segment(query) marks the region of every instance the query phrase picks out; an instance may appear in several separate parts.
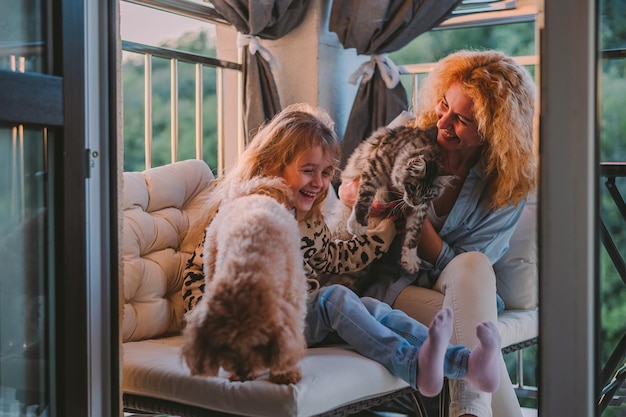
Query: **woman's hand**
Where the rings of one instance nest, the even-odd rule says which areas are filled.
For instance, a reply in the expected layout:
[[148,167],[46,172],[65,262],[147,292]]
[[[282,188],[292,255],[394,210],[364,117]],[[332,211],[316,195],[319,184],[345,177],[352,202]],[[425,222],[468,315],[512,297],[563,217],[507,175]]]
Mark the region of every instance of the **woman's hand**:
[[360,179],[358,178],[348,182],[342,182],[339,187],[338,191],[338,195],[340,199],[347,207],[352,208],[357,200]]
[[[403,233],[405,225],[405,220],[403,215],[393,210],[393,207],[388,204],[382,204],[375,200],[374,200],[370,209],[369,217],[378,219],[387,218],[391,219],[395,224],[398,233]],[[352,208],[356,202],[358,196],[360,179],[358,178],[348,182],[342,182],[338,189],[338,195],[340,199],[347,207]]]
[[443,241],[428,218],[425,218],[418,245],[418,255],[423,259],[433,264],[435,263],[443,245]]
[[398,215],[392,214],[386,217],[390,219],[394,222],[397,234],[403,234],[405,233],[406,221],[405,217],[402,215]]

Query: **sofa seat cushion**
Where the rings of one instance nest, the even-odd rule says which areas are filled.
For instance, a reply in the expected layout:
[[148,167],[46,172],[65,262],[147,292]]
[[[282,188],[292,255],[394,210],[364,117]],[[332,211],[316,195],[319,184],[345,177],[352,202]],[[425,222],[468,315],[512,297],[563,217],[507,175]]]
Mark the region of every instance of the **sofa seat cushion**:
[[506,310],[498,316],[497,326],[502,339],[502,346],[505,347],[520,343],[538,337],[539,332],[538,323],[538,308],[531,310]]
[[232,382],[222,373],[216,377],[193,377],[179,355],[183,340],[181,335],[162,338],[124,343],[123,393],[152,397],[233,414],[271,417],[316,415],[356,401],[376,397],[408,387],[407,383],[389,373],[383,366],[358,354],[350,349],[340,346],[310,348],[300,364],[303,376],[299,384],[281,385],[270,383],[266,374],[252,381]]

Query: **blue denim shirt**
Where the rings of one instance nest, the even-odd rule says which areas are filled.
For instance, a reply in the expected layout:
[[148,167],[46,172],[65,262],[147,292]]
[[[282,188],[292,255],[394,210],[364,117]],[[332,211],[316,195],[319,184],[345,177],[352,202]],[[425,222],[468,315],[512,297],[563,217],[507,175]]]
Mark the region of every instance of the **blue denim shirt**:
[[508,249],[510,238],[521,215],[525,202],[521,203],[517,206],[510,206],[493,211],[489,207],[484,193],[487,182],[482,169],[482,165],[478,163],[470,172],[449,215],[443,225],[439,233],[443,241],[443,246],[434,265],[423,260],[419,268],[430,271],[430,275],[438,276],[446,265],[457,255],[463,252],[476,251],[484,253],[493,264],[501,258]]
[[[508,249],[510,238],[521,215],[525,202],[522,202],[516,206],[509,206],[495,211],[491,210],[484,192],[487,184],[482,164],[478,163],[471,170],[463,185],[459,195],[439,234],[443,241],[443,246],[434,264],[422,260],[419,274],[408,274],[399,267],[399,253],[403,236],[397,236],[387,254],[379,261],[372,265],[368,272],[377,278],[364,294],[372,296],[392,305],[399,293],[407,286],[414,283],[421,286],[432,287],[446,265],[458,254],[470,251],[478,251],[484,253],[490,260],[492,264],[499,260]],[[498,299],[499,311],[504,307]]]

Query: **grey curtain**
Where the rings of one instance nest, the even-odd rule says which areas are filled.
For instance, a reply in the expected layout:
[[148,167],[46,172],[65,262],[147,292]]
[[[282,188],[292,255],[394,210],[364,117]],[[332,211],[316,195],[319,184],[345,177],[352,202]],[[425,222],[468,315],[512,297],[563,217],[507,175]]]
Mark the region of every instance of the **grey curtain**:
[[243,61],[244,83],[244,130],[247,142],[251,132],[257,129],[262,123],[271,118],[281,110],[281,106],[275,81],[272,74],[273,57],[258,43],[258,39],[277,39],[287,34],[301,23],[308,8],[309,0],[209,0],[215,9],[221,16],[235,27],[240,34],[238,44],[244,48]]
[[337,34],[344,48],[355,48],[358,54],[372,56],[370,62],[363,65],[359,74],[361,80],[347,125],[342,144],[342,166],[357,145],[374,130],[389,123],[403,110],[408,110],[408,101],[405,90],[399,82],[399,70],[386,55],[403,47],[420,34],[436,26],[451,14],[454,9],[463,0],[353,0],[334,0],[332,5],[329,29]]

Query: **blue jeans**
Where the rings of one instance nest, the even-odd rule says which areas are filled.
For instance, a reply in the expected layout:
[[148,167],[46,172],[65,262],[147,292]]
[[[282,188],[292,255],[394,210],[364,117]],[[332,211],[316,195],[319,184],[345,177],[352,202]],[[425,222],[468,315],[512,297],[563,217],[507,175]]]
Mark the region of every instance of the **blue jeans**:
[[[416,378],[418,370],[418,352],[428,335],[428,330],[426,326],[403,313],[376,299],[367,297],[359,298],[352,290],[340,285],[332,285],[321,288],[308,296],[305,337],[309,346],[317,345],[335,334],[361,354],[382,364],[393,374],[416,388]],[[460,379],[465,377],[470,350],[460,345],[448,345],[444,362],[444,375],[451,379]]]

